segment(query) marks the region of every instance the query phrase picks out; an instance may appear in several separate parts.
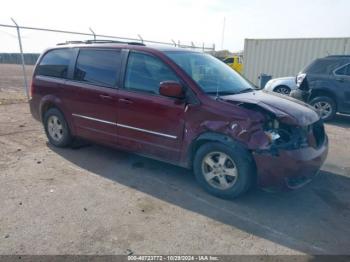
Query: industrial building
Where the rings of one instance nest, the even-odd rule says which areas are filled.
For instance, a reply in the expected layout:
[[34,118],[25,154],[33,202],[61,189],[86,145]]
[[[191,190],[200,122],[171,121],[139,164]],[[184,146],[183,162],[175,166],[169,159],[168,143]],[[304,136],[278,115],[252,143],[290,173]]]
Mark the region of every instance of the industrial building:
[[272,78],[287,76],[294,76],[312,61],[312,60],[330,55],[339,55],[350,54],[350,37],[348,38],[306,38],[284,39],[245,39],[244,50],[244,69],[243,73],[245,77],[253,83],[259,86],[259,76],[262,74],[272,75]]

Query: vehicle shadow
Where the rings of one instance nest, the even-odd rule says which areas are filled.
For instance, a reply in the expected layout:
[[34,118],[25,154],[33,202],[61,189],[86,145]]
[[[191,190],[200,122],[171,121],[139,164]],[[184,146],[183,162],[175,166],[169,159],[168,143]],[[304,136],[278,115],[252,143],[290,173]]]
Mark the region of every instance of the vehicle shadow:
[[350,115],[338,114],[337,114],[334,119],[330,120],[332,121],[327,122],[327,124],[333,125],[346,128],[349,127],[350,127]]
[[96,145],[75,149],[60,149],[47,145],[55,152],[78,167],[111,180],[190,211],[197,213],[251,234],[274,242],[289,248],[310,254],[350,254],[350,178],[333,173],[322,171],[318,177],[309,185],[299,190],[286,192],[268,193],[258,189],[253,190],[241,198],[234,200],[225,200],[214,197],[203,191],[197,184],[191,171],[168,164],[108,148]]

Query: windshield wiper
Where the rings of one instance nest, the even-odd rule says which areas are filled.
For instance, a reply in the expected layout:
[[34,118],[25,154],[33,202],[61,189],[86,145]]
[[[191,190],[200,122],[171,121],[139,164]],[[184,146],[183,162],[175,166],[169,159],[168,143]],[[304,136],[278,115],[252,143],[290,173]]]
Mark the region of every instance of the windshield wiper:
[[221,91],[217,93],[216,91],[212,91],[206,92],[206,94],[210,94],[215,95],[215,94],[224,95],[232,95],[244,93],[250,92],[255,90],[254,89],[248,88],[246,89],[244,89],[236,92],[232,91]]
[[236,92],[230,91],[218,91],[220,92],[212,91],[208,91],[210,92],[206,92],[206,94],[210,94],[218,96],[219,95],[229,95],[236,94]]
[[238,94],[250,92],[254,91],[254,89],[250,88],[245,88],[247,89],[243,89],[238,92],[235,93]]

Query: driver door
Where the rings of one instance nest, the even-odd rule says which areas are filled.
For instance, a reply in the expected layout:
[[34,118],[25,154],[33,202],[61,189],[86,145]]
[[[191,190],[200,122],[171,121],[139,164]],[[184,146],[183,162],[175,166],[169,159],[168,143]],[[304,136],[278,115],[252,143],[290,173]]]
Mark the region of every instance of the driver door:
[[118,117],[117,126],[118,144],[128,150],[147,155],[171,162],[178,162],[180,155],[180,149],[183,137],[184,127],[184,117],[185,101],[173,98],[166,97],[159,95],[159,90],[160,82],[170,80],[181,82],[176,75],[166,64],[156,57],[147,53],[131,51],[128,56],[124,80],[122,88],[118,90]]

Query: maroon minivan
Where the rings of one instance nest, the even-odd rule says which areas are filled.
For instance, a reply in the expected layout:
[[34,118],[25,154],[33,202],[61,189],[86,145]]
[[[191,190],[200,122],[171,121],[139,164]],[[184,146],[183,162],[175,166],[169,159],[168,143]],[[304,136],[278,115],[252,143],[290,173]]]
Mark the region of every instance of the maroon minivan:
[[31,87],[30,109],[34,118],[42,122],[50,143],[58,147],[67,147],[77,137],[150,157],[188,168],[192,168],[200,185],[209,192],[219,197],[234,198],[245,192],[255,184],[267,188],[298,188],[310,181],[319,170],[326,158],[328,150],[328,141],[323,124],[315,111],[305,104],[289,97],[257,90],[241,76],[222,62],[207,54],[177,48],[149,47],[135,43],[120,43],[87,41],[79,44],[60,45],[44,52],[39,59],[35,69]]

